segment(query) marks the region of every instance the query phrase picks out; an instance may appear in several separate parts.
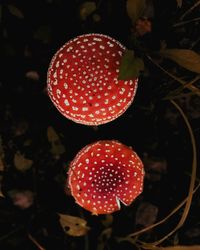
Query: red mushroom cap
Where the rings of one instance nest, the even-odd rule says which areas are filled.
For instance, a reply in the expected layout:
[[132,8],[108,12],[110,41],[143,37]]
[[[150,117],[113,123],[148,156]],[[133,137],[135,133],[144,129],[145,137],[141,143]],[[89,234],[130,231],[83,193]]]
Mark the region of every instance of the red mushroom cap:
[[106,214],[111,213],[120,209],[120,202],[126,205],[130,205],[135,198],[142,192],[143,188],[144,170],[142,162],[136,153],[129,147],[115,140],[102,140],[85,146],[76,156],[71,163],[68,174],[68,184],[72,194],[78,204],[87,210],[91,211],[94,214]]
[[137,87],[137,79],[130,80],[126,81],[122,80],[118,80],[119,66],[125,47],[117,41],[108,36],[100,34],[85,34],[77,37],[71,40],[61,47],[54,56],[51,62],[48,70],[47,85],[48,93],[53,103],[62,114],[75,122],[87,125],[100,125],[111,121],[122,115],[131,104],[135,95]]

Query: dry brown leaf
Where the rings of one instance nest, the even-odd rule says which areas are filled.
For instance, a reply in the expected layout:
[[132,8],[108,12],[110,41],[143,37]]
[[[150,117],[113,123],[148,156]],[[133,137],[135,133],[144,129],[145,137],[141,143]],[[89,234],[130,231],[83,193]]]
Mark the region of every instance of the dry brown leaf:
[[159,52],[164,57],[174,61],[181,66],[191,71],[196,73],[200,73],[200,55],[192,50],[184,49],[165,49]]
[[182,0],[176,0],[177,4],[177,5],[180,9],[182,6]]
[[1,190],[0,191],[0,197],[4,198],[4,196]]
[[58,135],[54,129],[53,127],[49,126],[47,129],[47,136],[48,140],[50,143],[55,142],[59,140],[59,136]]
[[87,221],[81,218],[69,215],[63,214],[59,214],[60,218],[60,223],[63,229],[68,235],[73,236],[82,236],[86,234],[87,234],[88,230],[90,229],[87,225]]
[[151,225],[156,221],[158,212],[158,208],[152,204],[148,202],[142,202],[138,208],[136,212],[136,225],[140,225],[146,227],[150,226]]
[[51,151],[52,155],[56,158],[59,158],[61,154],[63,154],[66,150],[63,144],[62,144],[58,135],[54,129],[54,128],[50,126],[49,128],[48,126],[47,132],[47,136],[48,140],[51,144]]
[[192,246],[179,246],[165,247],[156,248],[156,250],[200,250],[200,245],[194,245]]
[[3,171],[4,169],[4,165],[2,160],[4,157],[4,151],[2,138],[0,135],[0,171]]
[[112,228],[110,227],[108,228],[107,228],[101,232],[100,236],[98,238],[98,243],[97,250],[104,250],[105,248],[106,242],[108,241],[112,234]]
[[33,71],[28,71],[28,73],[27,71],[25,75],[26,77],[26,78],[36,81],[38,81],[40,77],[38,73],[39,72]]
[[66,151],[64,145],[60,144],[62,143],[58,141],[57,143],[52,143],[51,153],[52,153],[55,158],[59,158],[60,156],[61,155]]
[[11,4],[8,4],[8,9],[11,14],[21,19],[25,18],[24,17],[24,15],[20,9],[15,6]]
[[113,215],[109,214],[107,214],[106,216],[105,214],[105,218],[106,219],[102,220],[102,224],[106,227],[112,226],[111,225],[113,222]]
[[33,161],[24,157],[24,155],[22,155],[19,151],[15,153],[14,160],[14,164],[17,170],[22,171],[22,172],[27,170],[30,169],[33,164]]
[[83,3],[80,7],[79,15],[80,15],[81,20],[84,20],[82,21],[86,20],[89,15],[93,13],[96,9],[96,3],[92,1],[87,1]]
[[5,167],[1,158],[0,159],[0,171],[2,171],[3,172]]
[[128,0],[126,6],[127,11],[128,15],[132,21],[132,24],[136,24],[134,23],[142,16],[145,9],[146,3],[145,5],[145,0]]

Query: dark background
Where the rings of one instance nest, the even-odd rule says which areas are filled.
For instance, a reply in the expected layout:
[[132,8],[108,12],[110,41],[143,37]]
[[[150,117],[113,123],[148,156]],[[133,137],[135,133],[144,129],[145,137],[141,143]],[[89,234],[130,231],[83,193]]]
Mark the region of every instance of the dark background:
[[[43,0],[39,1],[0,1],[1,46],[0,48],[1,58],[0,95],[0,128],[1,148],[5,169],[1,173],[1,188],[5,198],[0,198],[0,250],[17,249],[30,250],[39,248],[27,237],[29,233],[46,249],[86,249],[112,249],[134,249],[133,245],[127,242],[119,243],[115,237],[122,237],[140,228],[147,226],[149,222],[161,219],[176,207],[187,195],[191,172],[192,152],[189,134],[182,119],[170,102],[162,100],[171,91],[178,87],[178,83],[171,80],[154,65],[147,61],[145,71],[140,77],[138,90],[134,101],[130,108],[120,117],[116,120],[98,127],[93,127],[76,124],[62,116],[53,105],[46,93],[46,77],[49,64],[53,55],[64,43],[78,35],[91,32],[101,33],[109,35],[123,43],[127,48],[131,47],[132,25],[126,11],[126,1],[117,0],[96,1],[98,9],[84,21],[80,16],[80,6],[85,1]],[[116,139],[127,145],[132,146],[145,163],[146,176],[144,186],[144,191],[132,205],[113,214],[113,222],[106,227],[102,222],[106,216],[94,216],[77,205],[72,197],[66,191],[66,175],[69,163],[80,149],[84,146],[99,139]],[[147,13],[151,14],[152,32],[139,38],[139,41],[151,50],[158,50],[160,46],[160,41],[165,40],[168,47],[191,48],[199,52],[199,22],[194,22],[188,25],[175,29],[171,26],[179,21],[179,17],[191,6],[191,1],[186,1],[180,10],[175,1],[159,1],[152,2],[153,8]],[[194,197],[189,215],[183,227],[165,242],[166,245],[181,244],[200,244],[199,211],[200,207],[199,190]],[[63,230],[59,222],[57,213],[69,214],[86,219],[90,229],[86,235],[81,237],[68,236]],[[193,95],[176,99],[182,106],[191,123],[197,143],[199,143],[200,101],[198,96]],[[143,240],[150,241],[158,239],[169,232],[176,224],[180,218],[182,209],[173,218],[158,228],[142,235]],[[65,148],[64,153],[55,155],[51,150],[51,145],[47,137],[47,130],[51,125],[60,137],[60,142]],[[15,205],[15,194],[29,190],[34,194],[34,202],[26,209]],[[20,152],[24,157],[33,161],[32,167],[24,172],[16,168],[13,160],[16,152]],[[182,78],[189,79],[193,77],[193,73],[183,70],[168,61],[163,64],[167,70],[173,70]],[[111,227],[112,231],[111,237],[99,239],[100,235],[107,227]],[[199,16],[199,10],[195,10],[186,19],[191,19]],[[99,15],[100,20],[95,20],[93,14]],[[139,210],[142,204],[147,210]],[[103,248],[99,247],[103,241]]]

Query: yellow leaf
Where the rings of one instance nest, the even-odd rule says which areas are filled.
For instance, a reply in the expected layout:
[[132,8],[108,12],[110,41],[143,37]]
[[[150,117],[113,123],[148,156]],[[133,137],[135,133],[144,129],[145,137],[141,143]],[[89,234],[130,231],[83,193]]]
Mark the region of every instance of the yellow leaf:
[[136,24],[134,23],[143,15],[146,4],[145,5],[145,0],[127,0],[126,7],[128,15],[132,21],[132,24]]
[[96,9],[96,3],[92,1],[88,1],[84,2],[80,7],[80,10],[79,15],[80,13],[80,17],[82,20],[86,20],[89,15],[93,13]]
[[17,170],[22,171],[22,172],[27,170],[30,169],[33,163],[33,161],[24,157],[24,155],[22,155],[19,151],[15,154],[14,159],[14,164]]
[[82,236],[88,233],[89,227],[88,228],[87,223],[84,219],[77,217],[73,216],[64,214],[59,214],[60,218],[60,223],[63,229],[68,235],[73,236]]
[[9,4],[8,5],[8,9],[12,15],[13,15],[21,19],[25,18],[24,17],[24,15],[21,10],[19,10],[16,6]]
[[154,250],[200,250],[200,245],[194,245],[192,246],[179,246],[165,247],[157,248]]

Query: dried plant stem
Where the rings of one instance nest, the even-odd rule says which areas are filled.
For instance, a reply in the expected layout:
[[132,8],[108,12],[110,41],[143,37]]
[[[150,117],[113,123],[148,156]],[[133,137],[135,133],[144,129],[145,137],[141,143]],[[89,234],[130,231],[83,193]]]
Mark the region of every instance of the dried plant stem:
[[19,226],[19,227],[8,233],[7,234],[0,237],[0,241],[2,241],[14,234],[19,231],[23,229],[24,227],[23,226]]
[[[155,65],[165,73],[176,81],[182,84],[183,85],[187,84],[188,83],[183,80],[175,76],[166,70],[151,58],[151,56],[147,55],[147,58]],[[192,85],[190,85],[186,87],[193,92],[197,93],[195,94],[199,96],[200,96],[200,90],[196,87]]]
[[188,24],[192,22],[200,21],[200,17],[196,17],[198,18],[194,18],[190,20],[179,22],[174,24],[173,27],[176,27],[174,28],[182,26],[186,24]]
[[[177,207],[173,209],[173,211],[168,214],[165,218],[141,230],[140,230],[128,235],[126,238],[135,237],[152,229],[164,223],[171,217],[186,203],[188,199],[188,197],[184,199]],[[197,191],[200,186],[200,182],[193,191],[193,194]]]
[[183,14],[180,18],[180,20],[183,20],[184,19],[186,15],[190,14],[194,9],[200,5],[200,0],[198,0],[194,5]]
[[180,107],[175,101],[171,100],[171,103],[174,105],[181,115],[188,129],[190,136],[193,152],[192,171],[190,183],[187,200],[186,203],[183,213],[180,220],[175,228],[162,238],[154,242],[150,243],[140,242],[143,246],[144,249],[154,249],[155,247],[156,246],[160,244],[173,234],[180,228],[181,228],[185,221],[188,215],[191,205],[193,195],[194,191],[195,182],[196,178],[197,164],[197,154],[195,138],[190,124],[186,116],[183,111]]
[[[194,84],[194,83],[200,79],[200,75],[197,76],[189,82],[184,84],[185,85],[183,85],[179,87],[173,91],[166,97],[163,99],[172,99],[170,98],[174,99],[174,96],[176,96],[186,88],[188,88]],[[194,92],[191,92],[195,94],[196,92],[192,91]]]
[[196,95],[196,92],[192,91],[194,92],[191,92],[183,94],[175,95],[173,96],[171,95],[164,98],[162,99],[165,100],[173,100],[171,99],[175,100],[173,99],[179,99],[185,97]]
[[41,246],[33,237],[31,234],[28,234],[28,238],[37,246],[39,250],[47,250]]
[[[195,186],[197,166],[197,159],[196,144],[193,132],[189,122],[186,116],[182,110],[177,103],[172,100],[169,101],[174,105],[181,115],[188,129],[190,135],[193,152],[192,171],[190,182],[190,184],[187,198],[186,198],[163,219],[154,224],[147,227],[143,229],[128,235],[127,236],[122,238],[118,238],[119,241],[128,241],[134,244],[134,245],[138,245],[142,247],[142,249],[155,249],[157,248],[155,247],[164,241],[170,236],[176,232],[184,223],[188,215],[190,208],[192,200],[193,194],[198,190],[200,186],[200,181],[196,187]],[[137,239],[139,235],[148,231],[164,223],[181,208],[185,204],[186,204],[181,218],[176,227],[166,235],[162,238],[156,241],[151,243],[147,243],[139,240]]]

